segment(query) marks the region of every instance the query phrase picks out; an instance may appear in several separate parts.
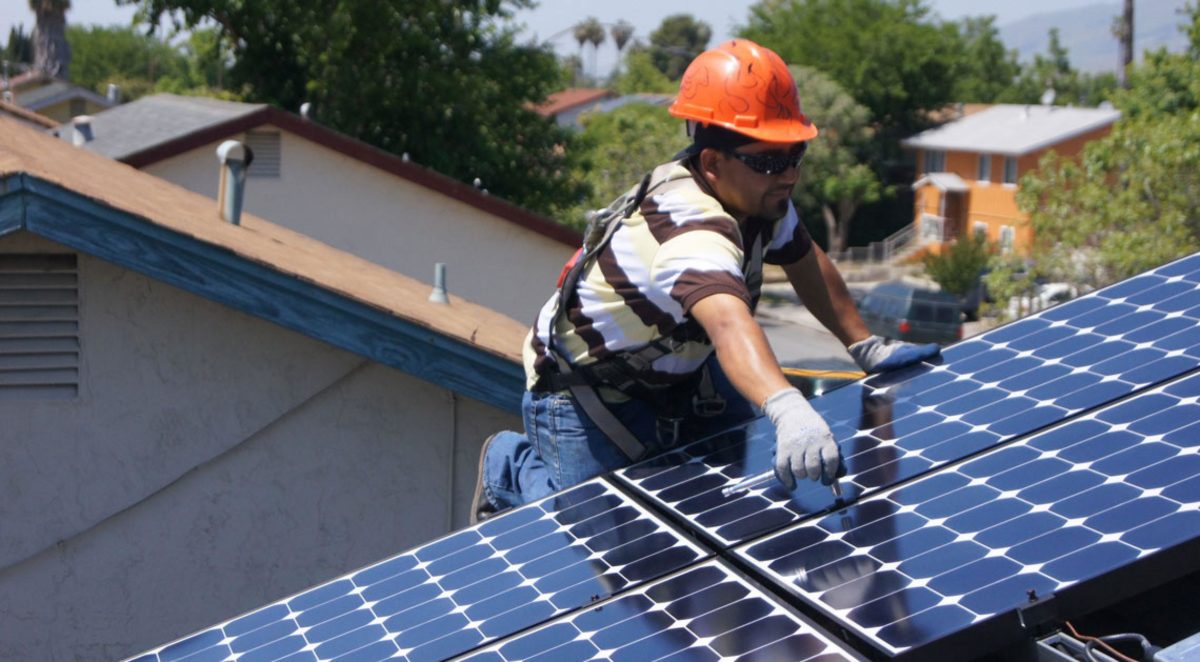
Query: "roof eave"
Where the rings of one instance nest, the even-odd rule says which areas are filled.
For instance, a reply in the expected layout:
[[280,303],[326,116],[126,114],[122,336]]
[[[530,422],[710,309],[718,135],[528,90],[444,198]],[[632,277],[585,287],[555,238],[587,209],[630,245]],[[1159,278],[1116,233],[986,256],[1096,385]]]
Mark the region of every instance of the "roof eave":
[[0,174],[0,235],[23,230],[363,356],[506,411],[519,412],[524,379],[522,366],[514,359],[439,332],[420,321],[407,319],[308,281],[298,274],[287,274],[191,236],[184,235],[32,175],[21,173]]

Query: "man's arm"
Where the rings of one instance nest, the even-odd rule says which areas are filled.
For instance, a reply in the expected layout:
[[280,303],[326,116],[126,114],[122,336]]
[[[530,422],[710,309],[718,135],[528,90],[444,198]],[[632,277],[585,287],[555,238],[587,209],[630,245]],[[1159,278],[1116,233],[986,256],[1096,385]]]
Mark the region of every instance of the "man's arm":
[[863,321],[840,273],[820,247],[814,243],[806,256],[794,263],[782,266],[793,288],[809,311],[846,346],[866,339],[871,335]]
[[936,356],[941,349],[935,344],[918,345],[902,342],[894,342],[871,334],[861,317],[840,273],[821,248],[813,244],[808,254],[796,262],[783,267],[794,290],[813,315],[844,344],[855,361],[867,374],[897,369]]
[[753,405],[760,406],[770,396],[780,390],[790,387],[761,328],[751,315],[745,303],[737,297],[729,294],[715,294],[698,301],[689,313],[704,329],[712,342],[722,369],[736,389]]
[[797,478],[832,480],[837,473],[840,462],[839,450],[827,425],[798,390],[791,386],[784,376],[761,328],[753,319],[744,301],[730,294],[714,294],[702,299],[693,306],[689,313],[706,331],[715,348],[719,363],[735,388],[753,405],[762,407],[776,429],[775,474],[785,487],[792,489]]

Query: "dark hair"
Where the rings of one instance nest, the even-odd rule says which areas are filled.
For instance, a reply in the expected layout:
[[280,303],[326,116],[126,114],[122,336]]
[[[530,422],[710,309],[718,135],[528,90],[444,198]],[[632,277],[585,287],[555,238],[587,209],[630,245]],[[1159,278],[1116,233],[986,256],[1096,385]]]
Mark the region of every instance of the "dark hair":
[[754,138],[738,133],[717,125],[689,122],[691,129],[692,144],[675,157],[677,158],[694,157],[698,156],[703,149],[710,148],[725,151],[731,151],[739,147],[755,142]]

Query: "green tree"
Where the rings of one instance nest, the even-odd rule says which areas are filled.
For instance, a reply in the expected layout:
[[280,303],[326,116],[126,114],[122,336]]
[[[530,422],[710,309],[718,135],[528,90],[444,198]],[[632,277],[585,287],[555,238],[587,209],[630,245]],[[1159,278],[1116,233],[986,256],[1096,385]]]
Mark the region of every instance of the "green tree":
[[802,168],[800,181],[795,193],[796,205],[809,216],[816,211],[824,222],[830,251],[845,250],[852,222],[859,205],[877,200],[884,192],[884,186],[863,158],[875,134],[868,109],[859,104],[831,79],[811,67],[791,66],[790,70],[796,82],[805,113],[819,127],[820,133],[811,143]]
[[25,33],[23,24],[11,27],[7,43],[0,54],[0,58],[10,63],[21,64],[32,64],[33,58],[33,49],[31,36]]
[[763,0],[752,6],[748,24],[739,33],[774,50],[788,63],[812,67],[828,75],[871,112],[872,118],[881,123],[884,139],[894,143],[926,126],[925,110],[939,108],[953,100],[962,44],[956,26],[934,22],[923,0]]
[[101,93],[105,92],[108,84],[116,84],[122,89],[122,98],[128,101],[153,92],[163,92],[236,98],[234,94],[223,89],[229,65],[228,54],[215,30],[199,28],[192,31],[180,46],[173,45],[164,39],[130,27],[110,26],[68,26],[67,37],[73,53],[72,82]]
[[1050,153],[1040,161],[1039,168],[1021,179],[1017,202],[1030,216],[1035,239],[1033,255],[1038,273],[1091,289],[1135,274],[1200,248],[1200,115],[1189,113],[1120,121],[1110,137],[1088,144],[1079,163]]
[[136,93],[126,88],[126,99],[133,98],[153,89],[156,80],[164,76],[182,77],[186,72],[187,62],[185,56],[174,47],[162,40],[129,27],[68,26],[67,37],[73,53],[73,83],[102,92],[108,83],[119,81],[137,81]]
[[621,94],[652,93],[673,94],[678,91],[678,83],[673,82],[654,65],[649,51],[643,48],[632,48],[625,56],[623,71],[615,78],[612,89]]
[[1042,159],[1038,169],[1021,178],[1017,204],[1029,214],[1036,241],[1031,255],[1034,270],[1056,280],[1067,281],[1085,288],[1097,287],[1153,267],[1184,254],[1200,250],[1200,113],[1198,87],[1200,61],[1192,54],[1200,50],[1199,11],[1189,5],[1192,53],[1175,55],[1162,52],[1152,54],[1143,65],[1132,68],[1129,89],[1115,93],[1114,100],[1124,115],[1108,137],[1088,144],[1079,160],[1060,158],[1052,152]]
[[606,35],[604,27],[597,18],[589,16],[575,26],[573,34],[580,45],[580,54],[582,59],[583,45],[589,42],[592,46],[592,79],[597,81],[596,61],[599,46],[605,41]]
[[987,266],[992,252],[984,237],[975,234],[969,238],[963,238],[946,247],[940,254],[928,253],[922,259],[926,274],[941,286],[944,291],[963,297],[979,280],[981,271]]
[[654,65],[672,81],[678,81],[693,58],[707,48],[712,35],[712,27],[688,14],[676,14],[664,18],[660,25],[650,35],[649,51]]
[[1006,50],[995,24],[995,16],[965,18],[957,25],[962,41],[962,54],[953,89],[953,100],[961,102],[994,102],[1011,86],[1021,70],[1015,50]]
[[610,111],[585,114],[582,120],[584,128],[575,149],[579,150],[579,166],[575,174],[588,184],[593,192],[565,217],[573,224],[582,229],[587,211],[605,207],[614,199],[639,182],[645,174],[658,165],[667,161],[690,143],[681,121],[670,116],[664,107],[646,104],[630,103]]
[[511,12],[532,5],[531,0],[348,0],[334,4],[313,0],[117,0],[139,6],[140,16],[152,26],[168,15],[179,28],[213,24],[235,59],[229,75],[233,89],[245,89],[250,99],[294,110],[307,101],[313,104],[315,115],[326,125],[394,153],[408,153],[414,161],[466,182],[479,178],[490,192],[545,213],[575,202],[584,190],[569,178],[570,134],[532,110],[560,81],[560,69],[548,45],[518,43]]

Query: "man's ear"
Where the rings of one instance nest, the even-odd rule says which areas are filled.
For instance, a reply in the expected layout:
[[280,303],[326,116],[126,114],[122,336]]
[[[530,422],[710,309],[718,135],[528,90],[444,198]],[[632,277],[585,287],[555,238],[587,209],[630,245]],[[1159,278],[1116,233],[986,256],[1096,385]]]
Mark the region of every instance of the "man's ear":
[[711,148],[704,148],[700,153],[698,159],[700,170],[706,181],[712,182],[720,178],[723,165],[722,160],[722,155],[719,150]]

